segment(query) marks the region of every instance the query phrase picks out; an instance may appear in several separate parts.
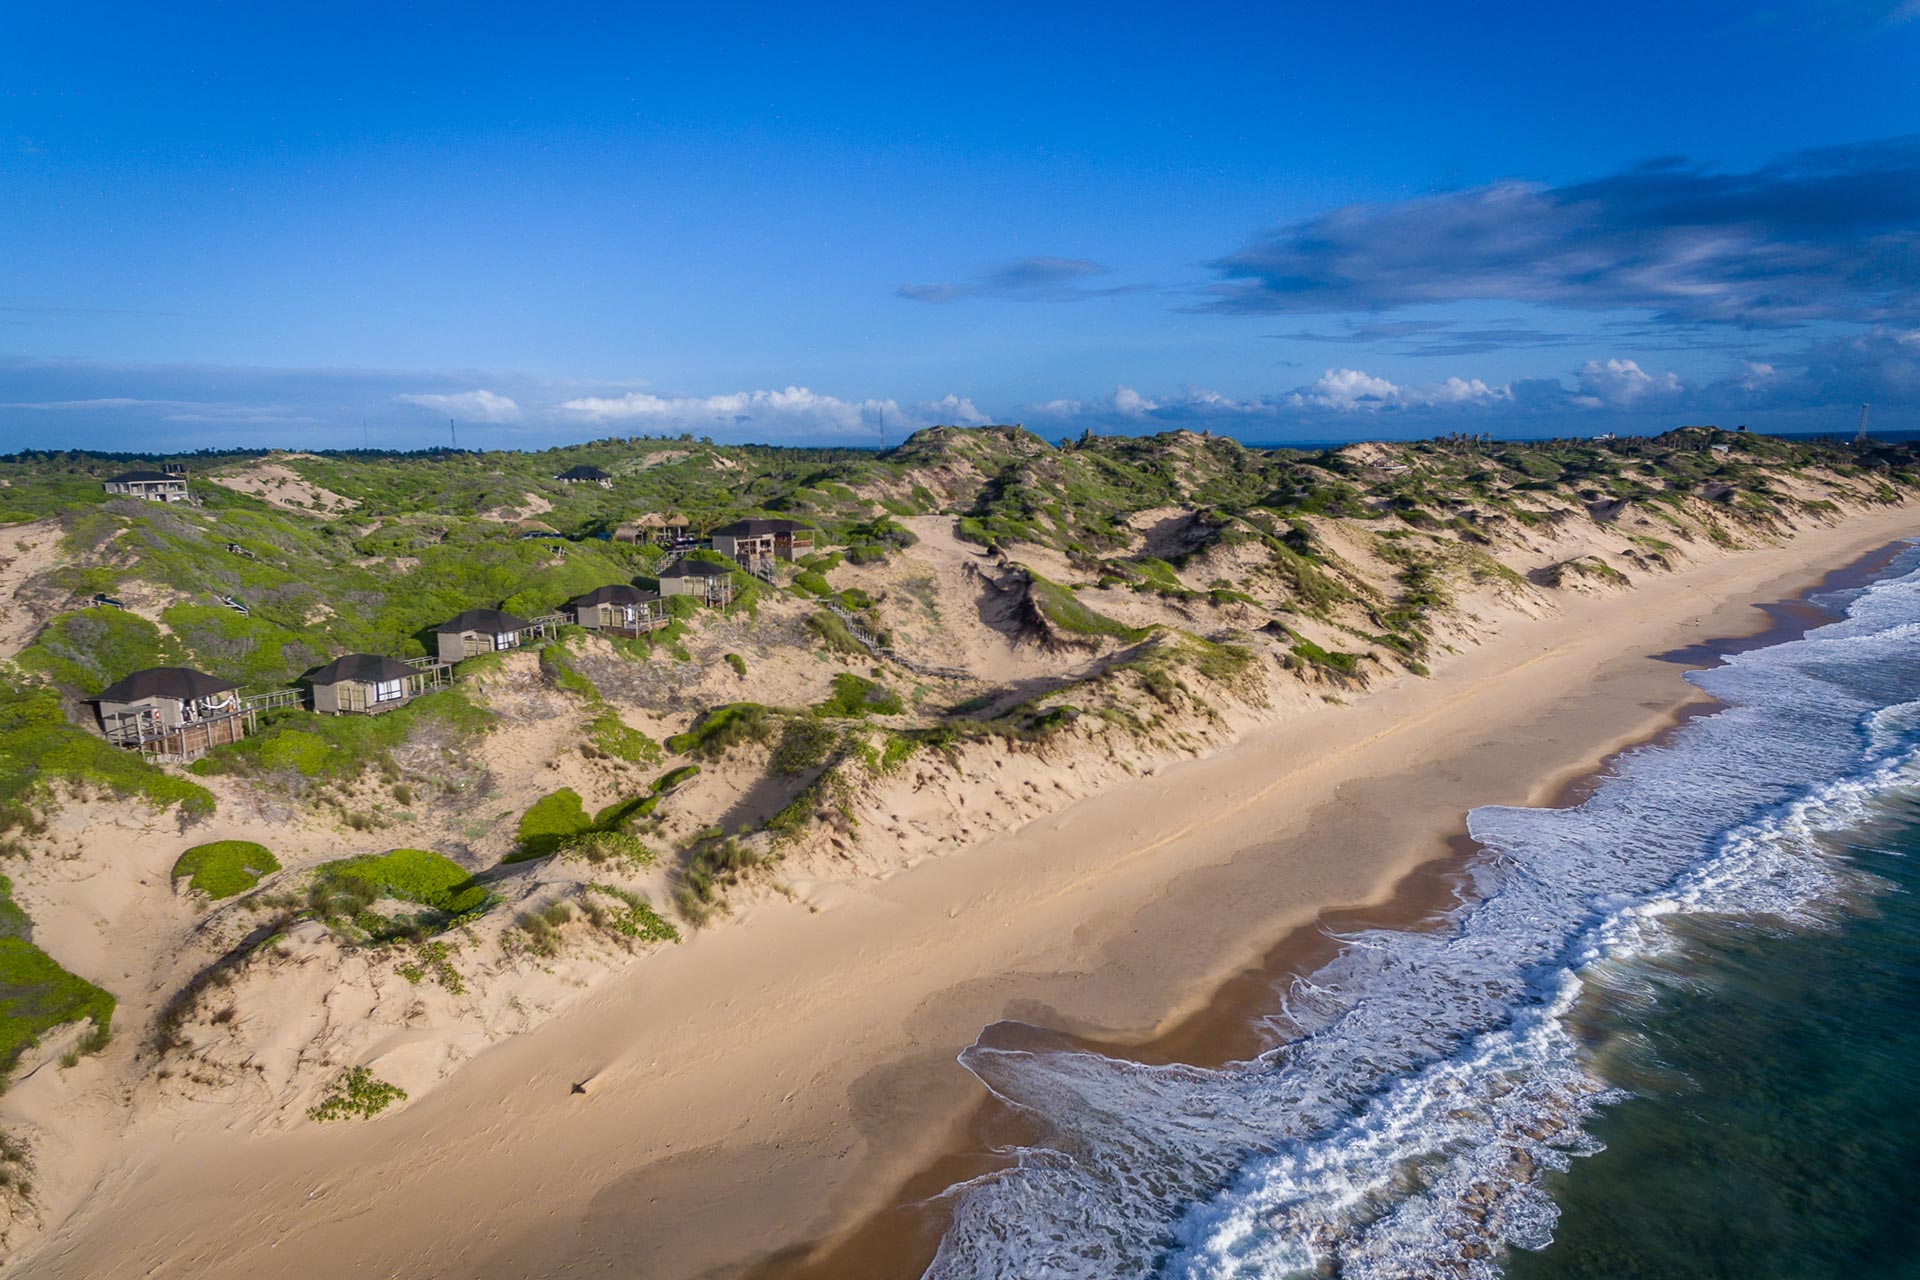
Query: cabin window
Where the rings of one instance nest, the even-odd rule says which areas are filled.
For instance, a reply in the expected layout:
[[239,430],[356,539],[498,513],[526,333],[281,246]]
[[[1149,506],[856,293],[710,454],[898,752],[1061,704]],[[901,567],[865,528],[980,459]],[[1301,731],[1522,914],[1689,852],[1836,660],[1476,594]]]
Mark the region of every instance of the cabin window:
[[378,681],[375,686],[375,701],[380,702],[399,700],[405,696],[405,680],[400,680]]
[[518,646],[518,632],[510,632],[497,633],[493,638],[495,650],[506,650]]

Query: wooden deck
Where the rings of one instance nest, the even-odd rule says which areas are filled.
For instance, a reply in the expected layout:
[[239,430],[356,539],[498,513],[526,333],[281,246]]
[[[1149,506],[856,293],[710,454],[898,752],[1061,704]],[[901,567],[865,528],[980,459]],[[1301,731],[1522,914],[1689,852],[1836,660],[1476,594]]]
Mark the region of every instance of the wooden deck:
[[138,750],[147,758],[159,761],[183,763],[198,759],[213,747],[239,741],[255,727],[256,713],[248,708],[225,715],[182,724],[171,728],[138,726],[118,729],[109,733],[108,738],[117,745]]

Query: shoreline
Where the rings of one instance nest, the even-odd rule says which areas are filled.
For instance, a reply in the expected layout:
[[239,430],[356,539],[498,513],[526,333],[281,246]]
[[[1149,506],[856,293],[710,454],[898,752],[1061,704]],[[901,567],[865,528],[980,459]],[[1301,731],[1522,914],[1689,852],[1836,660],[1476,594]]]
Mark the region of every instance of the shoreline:
[[[1277,999],[1291,981],[1310,975],[1342,949],[1337,935],[1363,930],[1415,930],[1438,927],[1458,904],[1467,870],[1483,848],[1466,832],[1464,813],[1442,854],[1412,866],[1378,902],[1331,906],[1288,932],[1253,966],[1221,983],[1198,1010],[1144,1040],[1105,1040],[1010,1024],[984,1027],[979,1040],[996,1045],[1048,1044],[1149,1065],[1181,1064],[1214,1069],[1255,1056],[1284,1042],[1266,1021],[1278,1012]],[[854,1275],[880,1280],[910,1280],[923,1274],[950,1220],[940,1195],[955,1184],[1012,1166],[998,1152],[1035,1141],[1040,1134],[1010,1107],[988,1094],[954,1131],[951,1147],[901,1185],[890,1205],[831,1237],[800,1244],[743,1273],[744,1280],[825,1280]],[[1675,677],[1714,666],[1728,656],[1787,642],[1843,615],[1815,603],[1813,598],[1874,580],[1908,544],[1898,541],[1865,552],[1779,600],[1750,602],[1766,619],[1757,629],[1709,638],[1650,658],[1675,664]],[[1662,721],[1637,739],[1619,743],[1587,771],[1566,779],[1536,808],[1571,809],[1585,802],[1622,754],[1667,742],[1691,720],[1717,712],[1725,704],[1689,685]]]
[[1540,804],[1694,703],[1666,654],[1706,637],[1755,633],[1753,610],[1920,527],[1913,511],[1894,507],[1654,579],[1621,595],[1569,599],[1555,616],[1512,622],[1485,645],[1449,656],[1431,681],[1397,680],[1338,708],[1318,707],[1207,757],[1181,762],[969,849],[869,883],[821,915],[778,901],[748,906],[752,921],[709,932],[584,999],[544,1027],[486,1050],[420,1103],[354,1131],[297,1130],[260,1139],[182,1118],[135,1133],[80,1207],[14,1264],[37,1275],[208,1274],[554,1275],[639,1265],[651,1276],[740,1275],[869,1219],[946,1149],[984,1091],[952,1058],[991,1022],[1017,1020],[1108,1043],[1140,1045],[1199,1016],[1231,981],[1327,916],[1390,901],[1409,875],[1446,857],[1444,834],[1478,803]]

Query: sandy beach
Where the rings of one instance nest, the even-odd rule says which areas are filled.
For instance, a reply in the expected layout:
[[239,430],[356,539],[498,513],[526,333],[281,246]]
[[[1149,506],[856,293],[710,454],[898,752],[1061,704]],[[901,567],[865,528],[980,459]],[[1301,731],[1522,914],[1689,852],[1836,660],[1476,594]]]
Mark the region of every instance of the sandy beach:
[[262,1134],[189,1122],[145,1126],[137,1143],[94,1152],[104,1172],[77,1207],[10,1266],[33,1276],[639,1275],[672,1278],[736,1274],[862,1222],[951,1146],[982,1092],[953,1056],[991,1022],[1010,1018],[1112,1042],[1143,1042],[1185,1021],[1235,978],[1327,909],[1384,901],[1411,871],[1444,855],[1473,805],[1542,803],[1625,744],[1649,737],[1695,700],[1677,665],[1655,655],[1766,625],[1756,606],[1797,594],[1828,572],[1917,529],[1912,511],[1889,508],[1655,578],[1615,596],[1569,596],[1554,617],[1507,621],[1486,644],[1436,659],[1432,679],[1405,676],[1342,705],[1320,704],[1209,756],[1173,765],[967,850],[857,885],[826,910],[775,900],[603,985],[539,1029],[488,1049],[427,1098],[371,1125]]

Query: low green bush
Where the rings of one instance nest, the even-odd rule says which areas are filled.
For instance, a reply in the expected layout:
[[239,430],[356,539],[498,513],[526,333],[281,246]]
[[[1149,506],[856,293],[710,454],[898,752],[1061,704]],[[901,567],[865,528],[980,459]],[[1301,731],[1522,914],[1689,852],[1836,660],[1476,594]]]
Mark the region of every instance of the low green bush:
[[718,707],[707,713],[687,732],[670,737],[665,744],[669,753],[716,760],[735,746],[763,742],[772,734],[774,717],[770,709],[758,703],[735,703]]
[[904,704],[899,695],[875,681],[849,673],[834,676],[832,697],[815,708],[816,714],[829,717],[860,718],[872,715],[896,715],[904,712]]
[[662,746],[642,732],[629,726],[613,709],[607,708],[599,713],[588,727],[588,736],[594,748],[608,756],[634,764],[646,764],[658,762],[663,756]]
[[436,852],[413,849],[397,849],[384,854],[359,856],[323,864],[317,870],[310,898],[323,916],[339,916],[340,910],[326,910],[321,903],[332,896],[356,903],[361,910],[377,898],[386,897],[423,905],[449,920],[486,909],[494,896],[459,864]]
[[379,1079],[366,1067],[354,1066],[337,1078],[326,1097],[307,1112],[309,1119],[319,1122],[357,1118],[371,1118],[395,1102],[404,1100],[408,1095],[398,1086]]
[[254,842],[238,840],[224,840],[196,846],[185,851],[175,863],[171,875],[174,880],[190,876],[190,888],[214,900],[235,896],[252,889],[263,876],[279,870],[281,866],[266,847]]
[[89,1019],[94,1027],[84,1046],[89,1052],[103,1047],[109,1034],[116,1001],[111,994],[64,969],[31,941],[28,916],[11,900],[11,880],[0,874],[0,1077],[10,1070],[24,1052],[53,1027]]
[[518,852],[513,860],[546,856],[556,851],[565,840],[590,830],[595,820],[586,813],[580,795],[570,788],[562,788],[539,799],[522,816],[517,826]]
[[826,610],[821,610],[807,617],[806,624],[829,652],[847,655],[866,655],[866,650],[852,634],[843,620],[838,616]]
[[641,894],[614,885],[595,882],[587,886],[588,891],[610,897],[620,902],[626,909],[601,922],[622,936],[642,942],[679,942],[682,938],[677,928],[658,914]]

